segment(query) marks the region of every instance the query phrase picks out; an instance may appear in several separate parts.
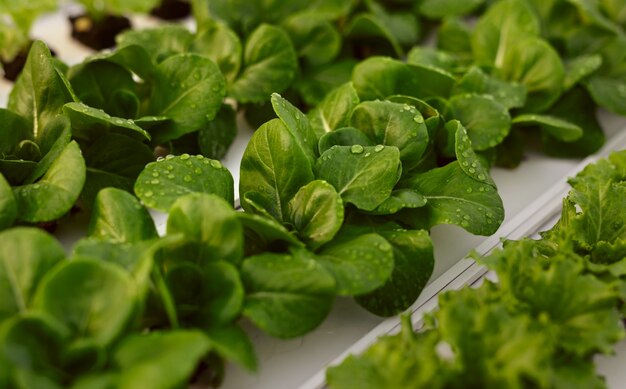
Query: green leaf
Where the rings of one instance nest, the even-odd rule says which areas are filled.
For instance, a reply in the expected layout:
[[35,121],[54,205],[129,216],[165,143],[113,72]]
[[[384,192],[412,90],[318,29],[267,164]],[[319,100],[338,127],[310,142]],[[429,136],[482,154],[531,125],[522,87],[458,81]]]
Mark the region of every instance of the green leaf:
[[362,101],[367,100],[384,99],[392,95],[400,94],[423,99],[435,96],[445,98],[449,96],[455,82],[454,77],[448,73],[439,69],[420,65],[412,65],[386,57],[371,57],[359,63],[353,70],[352,81],[357,92]]
[[319,140],[318,147],[320,154],[323,154],[334,146],[350,146],[354,145],[369,146],[375,146],[376,144],[371,138],[359,129],[352,127],[345,127],[323,134]]
[[152,133],[156,141],[162,142],[178,138],[183,135],[197,130],[203,127],[207,120],[211,120],[216,116],[222,105],[225,94],[225,80],[217,65],[209,59],[195,54],[185,53],[169,57],[158,65],[158,76],[151,93],[150,104],[148,110],[150,114],[167,117],[172,120],[173,125]]
[[343,59],[341,60],[309,69],[303,70],[304,74],[299,77],[295,83],[293,83],[293,87],[298,91],[305,103],[312,106],[321,103],[330,92],[351,80],[351,74],[353,69],[358,62],[353,59]]
[[38,139],[47,123],[60,114],[65,103],[73,101],[72,97],[65,87],[61,78],[55,69],[50,52],[46,45],[40,41],[35,41],[31,47],[26,63],[9,96],[8,109],[26,119],[32,131],[33,139]]
[[305,12],[292,15],[283,22],[282,25],[286,32],[292,40],[299,57],[304,59],[308,63],[312,65],[319,65],[333,61],[340,52],[342,43],[340,34],[336,27],[327,19],[317,13],[307,13]]
[[139,174],[147,164],[154,161],[153,151],[144,143],[120,134],[110,133],[98,138],[93,144],[83,148],[83,154],[87,167],[86,181],[81,196],[86,206],[91,207],[99,190],[109,187],[115,187],[132,193],[133,185]]
[[256,371],[258,363],[254,350],[253,345],[245,331],[235,324],[224,327],[211,328],[205,331],[205,335],[209,338],[212,348],[221,356],[228,360],[236,363],[250,371]]
[[[92,107],[102,109],[109,114],[115,117],[135,118],[138,112],[138,106],[139,102],[136,96],[136,85],[129,70],[119,65],[112,62],[102,61],[96,61],[77,66],[70,71],[69,79],[76,94],[79,100],[85,104]],[[123,96],[122,92],[129,93],[133,97],[119,99]]]
[[480,68],[474,66],[469,69],[458,82],[453,91],[454,95],[465,94],[490,95],[499,103],[507,109],[524,107],[526,99],[526,87],[516,82],[509,82],[500,80],[483,72]]
[[332,276],[318,263],[306,255],[282,255],[269,253],[247,258],[244,262],[241,269],[241,274],[247,293],[244,309],[244,315],[263,330],[273,336],[283,338],[290,338],[303,335],[318,326],[328,314],[333,303],[335,283]]
[[[505,0],[492,5],[478,21],[471,35],[471,45],[474,56],[479,65],[494,65],[500,68],[506,52],[519,43],[518,40],[520,36],[538,36],[540,32],[539,19],[527,2],[515,0]],[[520,66],[521,62],[509,64],[513,66]]]
[[135,193],[147,206],[164,211],[168,211],[175,201],[180,197],[189,193],[207,193],[219,195],[230,204],[234,204],[234,184],[232,175],[219,161],[206,158],[200,155],[192,156],[184,154],[178,156],[171,156],[148,164],[140,174],[134,186]]
[[361,102],[353,111],[351,118],[351,125],[361,130],[377,144],[397,147],[400,152],[400,159],[405,173],[418,165],[429,143],[429,134],[422,115],[412,106],[386,101]]
[[117,347],[113,354],[113,362],[120,370],[120,375],[115,386],[121,389],[130,389],[145,386],[155,389],[167,389],[182,386],[188,383],[200,362],[208,353],[212,346],[206,335],[199,331],[191,330],[173,330],[165,332],[154,332],[147,334],[129,336]]
[[243,51],[242,45],[240,39],[235,32],[222,23],[215,22],[210,24],[207,28],[199,32],[196,36],[191,46],[190,51],[206,56],[217,64],[230,85],[236,78],[241,66]]
[[596,103],[612,112],[622,115],[626,115],[626,105],[623,103],[626,96],[626,83],[622,79],[603,76],[601,75],[596,75],[591,77],[587,84],[587,87],[591,95]]
[[602,57],[596,53],[591,55],[582,55],[571,60],[565,63],[565,70],[566,70],[564,82],[564,89],[568,90],[576,85],[598,70],[602,63]]
[[34,301],[35,308],[49,314],[70,329],[75,339],[83,338],[93,340],[97,345],[106,346],[116,339],[127,327],[135,312],[135,287],[129,275],[117,265],[100,261],[76,259],[64,262],[46,274],[38,289]]
[[110,132],[127,136],[139,140],[150,140],[151,136],[131,119],[125,119],[111,116],[103,111],[86,105],[82,103],[68,103],[63,108],[64,114],[70,119],[72,126],[72,134],[74,138],[88,142],[93,142],[98,138]]
[[40,180],[32,184],[15,187],[14,192],[18,207],[18,218],[23,221],[32,222],[50,221],[59,218],[69,211],[80,195],[85,179],[85,164],[76,141],[72,141],[63,151],[59,157],[53,162],[48,170]]
[[144,80],[148,80],[152,81],[156,76],[156,66],[147,51],[142,46],[136,45],[130,45],[118,48],[114,51],[104,51],[93,55],[85,59],[84,63],[88,63],[100,61],[106,61],[118,64],[131,71]]
[[387,240],[393,248],[394,268],[391,275],[384,285],[370,293],[356,297],[357,302],[369,311],[381,316],[390,316],[398,314],[411,306],[417,299],[431,276],[434,266],[434,256],[432,243],[428,232],[423,230],[413,231],[399,230],[401,231],[379,231],[379,234]]
[[0,322],[20,312],[30,309],[32,297],[42,278],[55,264],[65,258],[65,253],[61,245],[51,236],[38,229],[32,228],[18,227],[0,233]]
[[21,141],[27,139],[32,139],[32,132],[28,122],[23,118],[17,114],[4,108],[0,108],[0,158],[4,159],[5,158],[14,155],[16,149]]
[[307,117],[300,110],[276,93],[273,93],[271,97],[271,103],[277,115],[294,138],[299,146],[312,164],[314,163],[317,157],[317,137],[311,126]]
[[316,177],[324,180],[334,186],[345,202],[354,204],[357,208],[368,211],[373,210],[389,197],[402,172],[402,166],[400,162],[400,151],[395,147],[387,147],[382,145],[365,147],[358,145],[351,146],[334,146],[323,154],[318,160],[315,166]]
[[365,234],[354,238],[348,237],[342,239],[338,238],[322,248],[315,259],[320,263],[334,276],[337,283],[337,295],[361,295],[371,292],[384,285],[392,274],[394,263],[394,258],[392,247],[387,240],[377,234]]
[[379,215],[389,215],[394,214],[405,208],[417,208],[422,207],[427,203],[427,199],[423,196],[415,191],[410,189],[397,189],[392,192],[389,198],[388,198],[375,209],[369,212],[370,214]]
[[0,329],[0,354],[5,358],[10,369],[15,372],[19,371],[33,373],[57,382],[61,382],[62,376],[61,372],[62,362],[59,358],[65,350],[68,334],[65,328],[48,316],[39,314],[25,314],[17,315],[6,321]]
[[135,242],[152,239],[158,236],[152,217],[136,198],[127,192],[113,188],[106,188],[98,193],[88,229],[88,236],[95,238],[114,242],[127,243]]
[[240,315],[244,300],[244,289],[239,277],[239,273],[236,267],[230,263],[219,260],[215,260],[208,262],[201,257],[202,261],[195,265],[189,262],[174,261],[166,265],[165,277],[170,292],[176,305],[177,316],[185,325],[201,328],[221,327],[230,323]]
[[425,0],[420,3],[418,8],[420,13],[431,19],[441,19],[449,17],[460,16],[465,15],[470,13],[480,6],[486,1],[482,0],[473,0],[469,1],[461,0]]
[[187,52],[194,38],[193,34],[186,28],[180,25],[165,25],[155,28],[136,30],[127,30],[116,36],[116,42],[118,47],[123,48],[127,46],[134,45],[143,47],[149,54],[155,63],[159,63],[174,55]]
[[287,216],[287,221],[292,224],[301,240],[306,243],[312,250],[332,240],[343,224],[344,208],[343,201],[333,186],[324,181],[316,180],[302,187],[288,204]]
[[167,224],[167,234],[181,234],[189,241],[198,246],[198,256],[204,260],[224,260],[238,265],[243,257],[243,229],[231,204],[216,195],[203,193],[193,193],[181,197],[171,206]]
[[582,88],[578,87],[571,90],[561,97],[557,103],[546,113],[550,115],[578,125],[583,130],[583,134],[578,140],[571,142],[563,142],[557,139],[545,132],[543,134],[543,148],[546,153],[553,156],[562,157],[583,157],[595,152],[604,144],[605,138],[604,132],[596,116],[595,105],[593,101],[586,91]]
[[[300,188],[314,179],[310,164],[306,155],[282,122],[276,119],[261,126],[253,135],[242,157],[239,193],[245,196],[246,192],[257,192],[260,199],[264,201],[263,205],[269,214],[281,222],[287,214],[287,204]],[[247,202],[242,202],[242,206],[248,211],[253,211]]]
[[70,122],[65,116],[59,115],[47,124],[42,135],[39,140],[40,151],[45,155],[38,162],[36,166],[24,180],[23,183],[28,184],[32,183],[41,178],[50,168],[56,159],[60,156],[71,141],[71,127]]
[[515,117],[512,121],[513,125],[529,126],[538,126],[543,131],[555,138],[561,141],[568,142],[574,141],[581,138],[583,134],[583,130],[578,125],[556,117],[547,115],[523,114]]
[[0,174],[0,231],[5,229],[11,226],[14,222],[17,217],[18,208],[17,207],[17,203],[10,185],[6,180],[2,174]]
[[290,232],[273,218],[256,215],[246,212],[239,212],[235,214],[243,226],[246,243],[247,252],[261,252],[270,251],[277,246],[287,246],[304,247],[304,245],[295,235]]
[[356,91],[351,83],[346,83],[327,94],[325,98],[312,110],[308,114],[311,126],[319,138],[323,134],[331,132],[339,128],[349,125],[349,118],[354,108],[359,102],[359,98]]
[[231,106],[224,104],[214,119],[203,128],[198,131],[198,146],[202,154],[206,157],[220,160],[225,156],[230,146],[233,142],[237,134],[236,113]]
[[464,171],[459,162],[455,161],[445,166],[412,177],[403,184],[421,194],[428,200],[427,204],[423,207],[411,210],[406,210],[401,216],[404,221],[414,228],[420,228],[429,229],[438,224],[457,224],[473,234],[488,236],[496,232],[504,217],[504,210],[501,199],[497,192],[495,187],[485,175],[483,180],[478,180]]
[[460,121],[465,127],[472,142],[472,147],[476,150],[484,150],[494,147],[503,141],[510,131],[511,123],[511,119],[507,109],[495,99],[490,96],[468,94],[455,96],[449,101],[452,112],[452,116]]
[[241,73],[231,88],[229,94],[240,102],[260,102],[268,100],[272,92],[280,93],[288,87],[295,76],[297,69],[297,57],[289,36],[280,28],[262,23],[249,37],[246,42],[244,52],[244,64]]

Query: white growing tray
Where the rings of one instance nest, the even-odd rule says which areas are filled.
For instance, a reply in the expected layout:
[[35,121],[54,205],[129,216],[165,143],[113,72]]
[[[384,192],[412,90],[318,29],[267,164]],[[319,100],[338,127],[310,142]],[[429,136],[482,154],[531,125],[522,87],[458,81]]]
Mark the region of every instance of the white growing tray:
[[[587,163],[618,149],[626,148],[626,119],[602,112],[600,118],[609,140],[600,153],[583,161],[555,159],[538,154],[529,154],[520,167],[514,170],[494,169],[492,174],[504,203],[506,213],[505,222],[496,234],[490,238],[472,236],[459,228],[451,226],[437,226],[432,231],[436,259],[435,270],[429,284],[411,309],[413,322],[418,325],[423,314],[435,308],[438,293],[471,284],[485,275],[485,270],[464,256],[474,247],[479,253],[485,253],[498,246],[500,237],[515,239],[546,229],[555,221],[561,206],[561,200],[569,190],[565,179],[573,175]],[[280,389],[285,388],[316,389],[324,386],[324,374],[326,366],[338,363],[349,354],[361,352],[380,336],[398,330],[398,318],[384,319],[368,313],[348,298],[339,298],[329,316],[319,328],[306,336],[293,340],[282,340],[271,338],[244,321],[244,325],[253,340],[261,366],[255,375],[232,365],[228,365],[223,389]],[[45,39],[63,60],[71,65],[77,63],[92,52],[70,39],[69,28],[65,13],[75,11],[76,7],[65,7],[61,12],[44,17],[34,26],[33,37]],[[237,187],[239,179],[239,160],[253,131],[240,120],[238,136],[223,162],[233,175]],[[56,234],[68,251],[83,234],[87,220],[80,214],[63,220]],[[611,387],[623,387],[626,382],[626,372],[622,367],[626,357],[599,358],[600,370],[605,374]],[[11,84],[0,78],[0,107],[5,107]],[[156,25],[158,21],[149,17],[134,17],[133,22],[138,28]],[[165,215],[154,213],[156,224],[160,231],[164,229]],[[626,355],[626,342],[617,347]]]

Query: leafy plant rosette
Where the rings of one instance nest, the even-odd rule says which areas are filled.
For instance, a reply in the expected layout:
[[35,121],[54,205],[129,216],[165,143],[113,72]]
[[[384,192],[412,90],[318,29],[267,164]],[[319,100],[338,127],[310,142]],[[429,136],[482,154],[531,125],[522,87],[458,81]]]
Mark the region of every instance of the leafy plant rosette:
[[625,222],[623,213],[617,212],[626,197],[626,152],[622,151],[588,166],[569,182],[573,188],[564,200],[561,218],[555,227],[543,234],[540,240],[504,241],[504,247],[486,257],[477,259],[497,274],[497,283],[486,280],[478,288],[466,288],[441,295],[438,310],[425,318],[425,325],[418,333],[414,333],[409,317],[403,317],[403,328],[401,334],[383,337],[361,356],[350,356],[342,364],[326,371],[330,388],[431,387],[497,386],[570,388],[575,387],[605,387],[607,383],[595,372],[594,355],[612,353],[614,344],[626,336],[622,324],[624,300]]
[[79,197],[85,180],[85,163],[77,143],[71,140],[71,130],[69,120],[62,115],[64,105],[73,101],[75,98],[63,74],[56,69],[48,49],[42,42],[34,42],[24,70],[15,85],[9,97],[8,109],[0,109],[0,190],[2,197],[0,204],[0,228],[7,228],[16,222],[37,223],[53,221],[67,213]]

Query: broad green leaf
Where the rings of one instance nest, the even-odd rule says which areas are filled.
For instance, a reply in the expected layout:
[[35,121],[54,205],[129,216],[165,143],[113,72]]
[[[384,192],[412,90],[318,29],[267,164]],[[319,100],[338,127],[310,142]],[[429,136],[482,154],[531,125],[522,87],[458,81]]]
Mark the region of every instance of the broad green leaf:
[[248,336],[239,326],[235,324],[228,325],[230,326],[211,328],[204,331],[205,335],[209,338],[211,344],[211,348],[221,356],[226,359],[236,363],[250,371],[257,371],[257,359],[254,350],[253,345]]
[[556,117],[547,115],[525,114],[517,116],[512,120],[512,124],[524,126],[537,126],[542,130],[559,140],[566,142],[574,141],[580,138],[583,134],[583,130],[578,125]]
[[545,40],[532,36],[517,35],[513,43],[503,49],[501,62],[496,62],[496,73],[505,80],[519,83],[525,86],[527,90],[527,98],[524,110],[528,112],[537,112],[545,110],[557,100],[562,92],[565,76],[565,69],[560,56],[554,48]]
[[88,63],[100,61],[106,61],[115,63],[133,72],[144,80],[153,80],[156,76],[156,66],[149,54],[142,46],[136,45],[129,45],[127,46],[118,48],[114,51],[105,51],[98,53],[86,58],[84,63]]
[[2,174],[0,174],[0,231],[9,227],[13,224],[17,216],[18,209],[16,200],[11,187]]
[[47,313],[68,327],[75,339],[89,339],[102,346],[106,346],[116,339],[127,327],[132,319],[135,312],[135,301],[136,293],[135,286],[129,275],[118,265],[100,261],[76,259],[64,262],[46,274],[40,285],[34,298],[34,308]]
[[139,174],[147,164],[154,161],[153,151],[142,142],[120,134],[110,133],[99,137],[93,144],[83,148],[83,154],[87,168],[86,181],[81,196],[86,206],[91,207],[98,192],[102,189],[109,187],[115,187],[132,193],[133,185]]
[[16,149],[21,141],[28,139],[32,139],[32,132],[28,122],[23,118],[17,114],[4,108],[0,108],[0,158],[4,159],[9,156],[13,156]]
[[124,135],[139,140],[151,140],[150,134],[140,127],[131,119],[125,119],[117,117],[113,117],[99,109],[88,106],[82,103],[68,103],[63,108],[64,114],[70,119],[72,126],[72,134],[74,138],[88,142],[93,142],[98,138],[110,132]]
[[282,27],[292,40],[298,56],[310,64],[315,65],[319,65],[333,61],[340,52],[342,43],[341,36],[336,27],[325,18],[317,13],[299,13],[291,16],[282,23]]
[[244,309],[244,315],[252,321],[258,327],[273,336],[283,338],[290,338],[303,335],[318,326],[328,314],[332,305],[334,298],[335,283],[333,277],[322,266],[305,254],[294,255],[266,254],[247,258],[242,265],[241,274],[247,293]]
[[351,125],[361,130],[377,144],[388,146],[394,146],[399,149],[403,172],[407,172],[418,165],[429,143],[429,134],[422,115],[413,106],[385,101],[374,101],[360,103],[353,111],[350,121]]
[[184,196],[175,201],[171,207],[167,223],[167,234],[181,234],[189,241],[198,246],[198,256],[204,260],[224,260],[238,265],[243,257],[243,229],[231,204],[216,195],[203,193],[192,193]]
[[246,252],[255,253],[259,252],[272,251],[272,248],[281,247],[288,247],[292,246],[299,247],[305,246],[295,235],[291,233],[281,224],[274,219],[269,217],[265,217],[247,212],[237,212],[236,215],[243,226],[246,244]]
[[312,165],[317,157],[317,137],[311,126],[307,116],[303,114],[300,110],[276,93],[272,93],[271,102],[275,112],[279,118],[297,142],[299,146],[306,155]]
[[31,307],[31,301],[37,287],[44,276],[55,264],[65,258],[65,254],[61,245],[51,236],[38,229],[32,228],[18,227],[0,233],[0,322],[20,312],[24,312]]
[[358,62],[353,59],[343,59],[338,61],[308,69],[303,70],[303,74],[293,83],[293,87],[298,91],[305,103],[312,106],[321,103],[332,91],[351,80],[351,74],[353,69]]
[[214,119],[203,128],[198,131],[198,146],[202,154],[206,157],[219,160],[225,156],[230,146],[233,142],[237,134],[236,113],[231,106],[224,104]]
[[44,154],[35,167],[23,181],[24,184],[30,184],[41,178],[50,168],[56,159],[60,156],[71,141],[71,125],[69,120],[65,116],[59,115],[47,124],[42,135],[38,141],[41,153]]
[[434,258],[432,242],[427,231],[423,230],[402,230],[400,231],[380,231],[379,234],[387,240],[393,248],[394,268],[392,274],[383,286],[370,293],[356,297],[356,301],[369,311],[381,316],[390,316],[398,314],[411,306],[417,299],[431,276],[434,266]]
[[155,63],[159,63],[172,56],[178,54],[188,52],[194,38],[193,34],[186,28],[181,25],[165,25],[154,28],[138,30],[128,30],[116,36],[116,42],[118,47],[123,48],[127,46],[134,45],[143,47],[149,54]]
[[344,205],[341,198],[333,186],[324,181],[319,180],[315,180],[304,186],[299,190],[287,205],[287,220],[294,228],[300,238],[303,242],[307,243],[310,248],[314,249],[332,240],[343,224],[344,214]]
[[[133,80],[131,71],[119,65],[112,62],[102,61],[96,61],[77,66],[70,71],[69,79],[76,94],[79,100],[88,106],[101,109],[114,117],[135,118],[138,112],[139,102],[136,96],[136,86]],[[125,98],[125,93],[130,94],[130,98]]]
[[197,34],[191,46],[190,51],[194,52],[207,57],[217,64],[229,84],[235,80],[239,72],[241,65],[243,53],[242,45],[239,37],[232,30],[222,23],[211,23],[208,27]]
[[[244,195],[248,192],[258,192],[260,197],[264,200],[264,207],[270,215],[280,221],[286,216],[287,204],[300,188],[314,179],[310,164],[306,155],[282,122],[276,119],[265,124],[254,133],[242,157],[241,166],[239,193]],[[253,210],[243,201],[242,206],[249,211]]]
[[[350,40],[367,42],[371,41],[379,43],[373,48],[380,50],[384,47],[381,43],[385,43],[389,45],[389,49],[376,54],[387,54],[402,58],[405,54],[402,46],[389,28],[381,18],[371,13],[359,13],[351,20],[344,33]],[[405,16],[404,21],[409,21]],[[415,28],[415,34],[417,29]]]
[[484,150],[494,147],[503,141],[510,131],[511,121],[507,108],[490,96],[467,94],[465,95],[458,95],[451,98],[450,103],[453,118],[458,119],[465,127],[472,142],[472,147],[476,150]]
[[140,174],[134,186],[135,193],[147,206],[164,211],[168,211],[175,201],[185,194],[197,192],[215,194],[221,197],[230,204],[234,204],[234,184],[232,175],[219,161],[206,158],[201,155],[191,156],[186,153],[179,156],[170,156],[147,165]]
[[583,134],[578,140],[571,142],[562,142],[545,132],[543,134],[543,148],[546,153],[553,156],[570,158],[575,157],[584,157],[599,150],[604,143],[605,139],[605,135],[596,115],[594,102],[587,92],[582,88],[578,87],[571,90],[562,96],[550,110],[546,112],[547,114],[577,125],[583,130]]
[[374,146],[377,144],[371,138],[362,131],[353,127],[344,127],[324,134],[320,138],[318,144],[318,148],[321,155],[334,146],[350,146],[354,145],[369,146]]
[[583,55],[575,58],[565,63],[565,69],[564,90],[568,90],[594,73],[599,69],[602,63],[602,57],[596,53],[591,55]]
[[42,41],[35,41],[31,47],[26,63],[9,96],[8,109],[26,119],[32,131],[33,138],[38,139],[47,123],[60,114],[65,103],[73,101],[72,97],[65,87],[61,78],[54,67],[50,51]]
[[201,328],[221,327],[230,323],[240,315],[244,299],[244,291],[237,268],[230,263],[219,260],[214,260],[210,262],[202,261],[197,264],[175,260],[165,266],[165,279],[173,299],[179,320],[186,325]]
[[463,76],[454,87],[453,95],[464,94],[491,95],[499,103],[507,109],[524,107],[526,99],[526,87],[518,83],[502,81],[495,77],[487,74],[477,67],[471,67]]
[[[151,255],[150,252],[154,243],[153,241],[141,241],[129,243],[111,241],[88,237],[80,240],[73,246],[72,257],[75,258],[92,259],[115,263],[119,265],[132,274],[141,288],[143,281],[148,281],[143,278],[144,265],[147,261],[143,258],[147,255]],[[153,270],[150,267],[149,271]]]
[[449,96],[455,81],[454,77],[445,71],[436,68],[407,64],[401,61],[385,57],[371,57],[359,63],[354,69],[352,79],[355,88],[361,100],[367,100],[384,99],[392,95],[400,94],[423,99],[429,97],[436,96],[445,98]]
[[308,114],[311,126],[319,138],[323,134],[327,133],[348,125],[350,115],[355,106],[359,103],[359,98],[352,84],[353,83],[345,83],[332,91],[312,110]]
[[418,8],[420,13],[431,19],[441,19],[450,17],[466,15],[470,13],[480,6],[486,1],[482,0],[473,0],[469,1],[461,0],[425,0],[420,3]]
[[457,18],[445,18],[437,31],[437,48],[452,53],[460,54],[467,57],[471,57],[471,28],[463,19]]
[[173,121],[172,126],[162,129],[152,135],[161,142],[178,138],[183,135],[197,130],[203,127],[207,120],[211,120],[216,116],[222,105],[225,94],[225,80],[217,65],[209,59],[196,54],[184,53],[169,57],[158,65],[158,76],[152,91],[148,110],[150,114],[167,117]]
[[349,237],[341,239],[336,239],[322,248],[316,256],[316,260],[320,263],[334,276],[337,283],[337,295],[360,295],[371,292],[385,284],[393,270],[394,263],[392,247],[387,240],[377,234],[365,234],[354,238]]
[[205,334],[196,330],[174,330],[165,332],[154,332],[146,334],[139,334],[127,337],[115,350],[112,358],[116,367],[121,371],[115,387],[122,389],[131,389],[147,386],[154,389],[167,389],[186,385],[203,358],[205,358],[211,349],[211,343]]
[[113,188],[107,188],[100,191],[97,195],[88,230],[88,236],[93,238],[115,242],[128,243],[152,239],[158,237],[153,219],[147,211],[134,196],[125,191]]
[[326,181],[335,187],[344,202],[354,204],[357,208],[367,211],[372,211],[389,197],[402,172],[402,166],[400,162],[400,151],[395,147],[388,147],[381,145],[364,147],[359,145],[351,146],[335,146],[325,152],[318,160],[315,166],[316,177]]
[[32,222],[50,221],[59,218],[69,211],[80,195],[85,179],[85,163],[82,157],[77,143],[73,140],[63,151],[59,157],[53,162],[48,170],[41,179],[32,184],[15,187],[14,192],[18,206],[18,218],[23,221]]
[[459,58],[443,51],[428,47],[414,46],[407,55],[407,63],[412,64],[433,67],[452,73],[458,70],[460,63]]
[[0,329],[0,353],[6,360],[10,370],[33,373],[57,382],[62,381],[62,364],[59,357],[65,350],[68,334],[65,328],[48,316],[40,313],[17,315],[6,321]]
[[389,198],[388,198],[375,209],[369,212],[370,214],[379,215],[389,215],[394,214],[405,208],[418,208],[424,206],[427,202],[425,197],[413,190],[409,189],[397,189],[392,192]]
[[428,229],[438,224],[455,224],[461,226],[469,232],[479,235],[491,235],[497,230],[504,217],[504,210],[501,199],[496,190],[495,186],[485,180],[491,180],[486,177],[481,181],[467,174],[462,168],[459,162],[455,161],[445,166],[412,177],[403,184],[423,195],[428,200],[424,207],[406,211],[401,215],[403,220],[413,227]]
[[[527,2],[516,0],[505,0],[492,5],[478,21],[471,35],[471,45],[475,60],[481,65],[493,65],[497,68],[502,67],[506,51],[510,51],[518,42],[520,36],[538,36],[540,32],[539,19]],[[522,63],[510,63],[510,66],[521,65]]]
[[588,90],[596,103],[612,112],[622,115],[626,114],[626,104],[623,103],[626,98],[626,83],[623,79],[610,77],[599,75],[593,75],[587,84]]
[[273,92],[280,93],[290,85],[296,74],[297,68],[297,57],[290,38],[281,28],[265,24],[262,24],[249,36],[245,44],[244,53],[244,62],[241,73],[231,88],[229,94],[241,103],[267,101]]

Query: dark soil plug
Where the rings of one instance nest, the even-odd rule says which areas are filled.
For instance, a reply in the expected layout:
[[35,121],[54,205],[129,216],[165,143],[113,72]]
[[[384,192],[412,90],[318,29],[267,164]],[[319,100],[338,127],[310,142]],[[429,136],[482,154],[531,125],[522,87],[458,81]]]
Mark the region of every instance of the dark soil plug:
[[120,16],[107,16],[95,22],[89,15],[69,16],[69,18],[72,28],[72,37],[87,46],[96,50],[100,50],[113,47],[115,44],[115,37],[121,32],[132,27],[128,18]]
[[176,20],[185,18],[191,15],[191,7],[189,2],[181,0],[162,0],[161,4],[156,8],[151,11],[152,15],[161,19],[168,20]]

